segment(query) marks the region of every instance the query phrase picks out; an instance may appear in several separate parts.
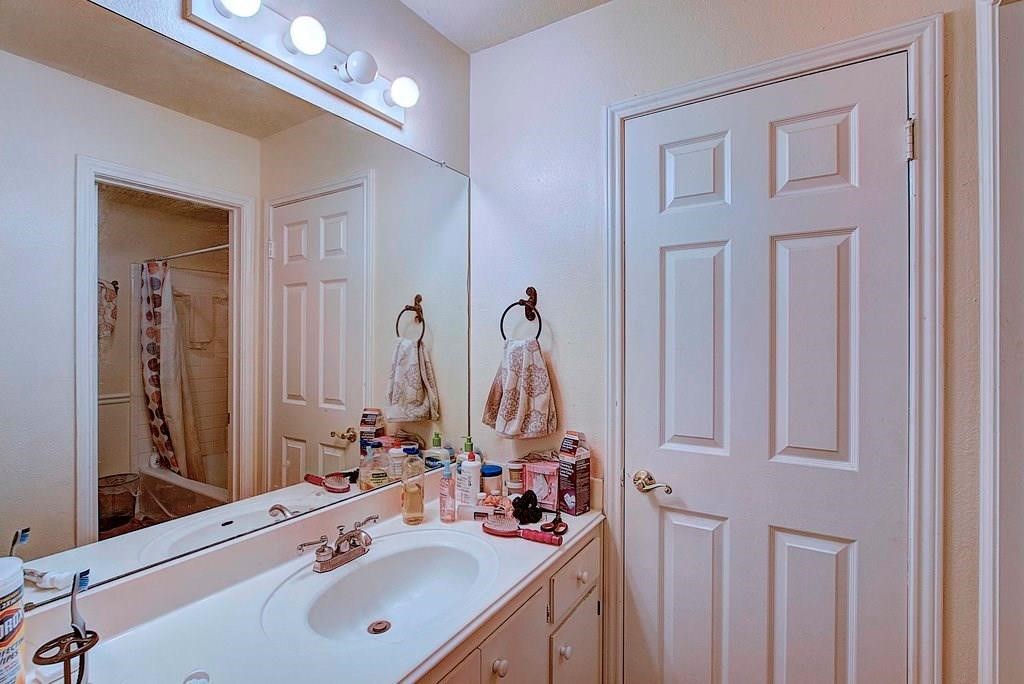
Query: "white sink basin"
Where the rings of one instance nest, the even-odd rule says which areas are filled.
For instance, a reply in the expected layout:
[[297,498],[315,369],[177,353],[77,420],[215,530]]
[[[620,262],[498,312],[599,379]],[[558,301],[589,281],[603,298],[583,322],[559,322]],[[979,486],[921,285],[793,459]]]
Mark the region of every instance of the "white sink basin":
[[[191,524],[185,520],[141,549],[140,560],[146,563],[156,562],[181,555],[281,521],[284,518],[271,516],[266,505],[255,507],[239,507],[235,504],[197,514],[200,519]],[[297,512],[306,512],[311,507],[295,502],[279,502]]]
[[[264,632],[272,638],[312,637],[326,643],[355,642],[365,645],[398,643],[421,636],[426,630],[456,623],[465,613],[474,611],[473,600],[481,595],[493,580],[497,567],[497,555],[487,543],[469,534],[449,530],[426,529],[396,533],[375,538],[367,554],[335,570],[325,573],[313,573],[311,556],[272,593],[261,612]],[[382,634],[371,634],[367,628],[376,621],[387,621],[391,625]]]

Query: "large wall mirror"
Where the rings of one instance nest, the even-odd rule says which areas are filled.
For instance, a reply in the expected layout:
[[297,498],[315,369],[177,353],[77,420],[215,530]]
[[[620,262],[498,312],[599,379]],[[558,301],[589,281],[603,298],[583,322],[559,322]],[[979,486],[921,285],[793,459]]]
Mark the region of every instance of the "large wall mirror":
[[[68,0],[0,0],[0,202],[0,307],[6,332],[0,343],[0,467],[0,530],[37,581],[26,584],[26,601],[35,606],[65,594],[70,573],[89,567],[94,585],[367,491],[354,481],[361,462],[359,431],[364,408],[379,407],[389,442],[431,446],[435,433],[452,445],[468,430],[468,179],[463,175],[90,3]],[[345,493],[306,480],[341,472],[327,481],[350,486]]]

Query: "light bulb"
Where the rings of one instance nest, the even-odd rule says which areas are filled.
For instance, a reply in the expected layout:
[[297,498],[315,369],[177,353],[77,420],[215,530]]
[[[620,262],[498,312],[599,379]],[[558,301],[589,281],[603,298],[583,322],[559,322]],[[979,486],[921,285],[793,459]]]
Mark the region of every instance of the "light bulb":
[[361,84],[368,84],[373,82],[378,74],[378,66],[374,57],[366,51],[358,50],[351,53],[347,58],[344,64],[338,65],[336,68],[342,80],[346,82],[354,81]]
[[285,46],[292,53],[300,53],[311,56],[317,55],[323,52],[327,44],[326,32],[322,24],[316,19],[310,16],[303,15],[295,18],[291,23],[287,32],[284,37]]
[[398,106],[404,108],[409,108],[413,106],[418,102],[420,94],[419,88],[416,82],[410,77],[402,76],[395,79],[392,83],[389,90],[384,93],[384,99],[387,104],[391,106]]
[[261,9],[262,0],[213,0],[213,4],[219,13],[227,18],[237,17],[246,18],[254,16]]

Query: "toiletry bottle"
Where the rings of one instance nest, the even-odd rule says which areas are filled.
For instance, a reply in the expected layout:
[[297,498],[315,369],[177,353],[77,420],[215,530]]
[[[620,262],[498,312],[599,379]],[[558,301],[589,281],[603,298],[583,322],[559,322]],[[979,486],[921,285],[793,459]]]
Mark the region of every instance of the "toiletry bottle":
[[443,471],[440,480],[439,502],[440,520],[446,523],[455,522],[457,518],[456,513],[456,494],[455,479],[453,478],[452,465],[451,461],[444,461]]
[[402,478],[402,466],[406,455],[402,447],[395,447],[388,450],[388,465],[387,469],[389,478],[394,482]]
[[375,442],[371,441],[364,441],[362,445],[363,449],[363,454],[360,458],[358,476],[358,485],[360,490],[365,491],[372,489],[374,486],[371,482],[371,474],[374,458]]
[[459,471],[461,472],[461,465],[468,458],[469,454],[476,452],[474,446],[471,436],[464,436],[464,444],[462,449],[456,456]]
[[424,519],[424,465],[422,459],[415,454],[405,456],[402,466],[402,509],[403,523],[411,525],[416,525],[422,523]]
[[432,438],[432,447],[424,453],[426,457],[436,459],[438,462],[443,463],[451,460],[449,450],[442,448],[442,435],[438,432],[434,432]]
[[373,489],[387,484],[392,481],[389,476],[389,456],[387,451],[383,448],[383,444],[378,440],[372,443],[373,451],[373,457],[370,474],[370,488]]
[[23,597],[24,574],[22,561],[15,556],[0,558],[0,619],[0,670],[0,682],[24,682],[26,661]]
[[466,459],[462,464],[461,471],[458,476],[458,500],[460,504],[472,505],[476,504],[477,494],[481,492],[481,464],[475,453],[469,452]]

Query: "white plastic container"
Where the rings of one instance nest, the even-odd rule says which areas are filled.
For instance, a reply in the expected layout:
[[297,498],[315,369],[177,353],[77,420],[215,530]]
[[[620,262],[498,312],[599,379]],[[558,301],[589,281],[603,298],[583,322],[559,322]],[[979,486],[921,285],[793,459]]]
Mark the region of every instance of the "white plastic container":
[[462,463],[461,470],[458,475],[457,482],[458,503],[463,504],[474,505],[477,500],[477,494],[481,493],[481,472],[482,464],[475,453],[470,452]]
[[0,684],[24,684],[25,674],[23,668],[24,626],[23,587],[24,583],[23,562],[17,557],[0,557]]

